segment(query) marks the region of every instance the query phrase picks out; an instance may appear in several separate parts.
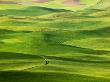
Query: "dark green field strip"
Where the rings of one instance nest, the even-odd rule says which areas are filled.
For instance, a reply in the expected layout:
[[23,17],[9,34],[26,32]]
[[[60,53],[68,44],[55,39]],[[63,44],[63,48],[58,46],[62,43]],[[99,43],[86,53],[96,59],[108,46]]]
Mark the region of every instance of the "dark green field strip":
[[97,55],[99,55],[110,54],[110,51],[104,50],[97,50],[86,48],[85,48],[74,46],[62,44],[53,44],[55,45],[50,45],[52,46],[56,45],[55,46],[57,45],[57,47],[61,47],[66,49],[67,50],[72,50],[69,52],[79,53],[90,54],[94,55],[92,54]]
[[[5,33],[1,33],[0,38],[0,40],[11,39],[21,39],[21,41],[24,37],[24,40],[28,41],[26,40],[29,40],[25,37],[28,37],[30,33],[31,36],[31,32],[29,31],[20,31],[22,32],[18,31],[13,31],[13,33],[7,33],[9,32]],[[21,36],[22,34],[22,38]],[[30,38],[31,38],[31,37],[30,36]]]
[[73,74],[62,73],[48,72],[38,72],[34,73],[30,72],[26,72],[20,71],[22,72],[18,71],[6,71],[8,72],[4,71],[5,72],[1,71],[0,74],[0,82],[37,82],[35,81],[42,82],[110,82],[110,79],[98,77],[91,77],[83,75]]
[[42,61],[31,61],[30,59],[30,62],[28,61],[23,60],[25,61],[18,61],[18,60],[11,62],[9,60],[7,61],[6,59],[7,63],[0,63],[0,68],[3,68],[8,70],[9,67],[13,69],[15,69],[13,67],[21,68],[19,66],[23,67],[24,66],[35,65],[39,65],[43,63]]
[[10,9],[4,10],[0,10],[0,15],[3,16],[1,15],[6,16],[11,16],[9,15],[13,16],[11,15],[18,16],[37,16],[44,15],[52,13],[61,12],[71,12],[69,10],[59,9],[54,9],[42,7],[32,6],[29,7],[25,9],[20,10],[18,9],[19,10],[15,9]]
[[33,25],[33,26],[37,25],[37,23],[31,22],[22,21],[10,20],[12,21],[8,21],[2,22],[1,21],[0,26],[10,26],[8,25],[15,26],[29,26]]
[[0,34],[10,34],[13,33],[11,34],[16,33],[14,31],[10,30],[0,29]]
[[75,31],[68,31],[70,30],[64,31],[60,31],[59,29],[59,31],[45,32],[44,33],[44,37],[45,37],[47,41],[53,41],[54,43],[54,41],[59,43],[62,42],[67,41],[72,39],[76,39],[74,40],[78,39],[78,40],[86,38],[90,38],[99,37],[97,38],[102,37],[102,38],[106,37],[110,37],[109,34],[110,36],[110,27],[103,27],[105,28],[94,30],[89,30]]
[[30,33],[32,31],[16,31],[5,29],[0,29],[0,33],[3,34],[8,34],[21,33]]
[[17,38],[19,36],[20,38],[20,35],[23,35],[21,34],[26,35],[32,32],[33,31],[16,31],[3,29],[0,29],[0,41],[2,39],[6,39],[15,38],[13,37]]
[[[11,30],[1,29],[0,30],[0,40],[12,38],[14,37],[10,36],[12,33],[12,35],[16,35],[17,34],[22,32],[20,32]],[[24,31],[24,33],[25,33],[25,32]]]
[[27,54],[20,53],[8,52],[0,52],[0,59],[43,59],[43,56],[39,55],[35,55]]

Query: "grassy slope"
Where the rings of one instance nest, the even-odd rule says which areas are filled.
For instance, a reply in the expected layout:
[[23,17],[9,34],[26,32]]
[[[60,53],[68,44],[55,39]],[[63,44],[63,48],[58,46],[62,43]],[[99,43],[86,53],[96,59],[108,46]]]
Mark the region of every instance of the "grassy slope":
[[[18,13],[13,15],[13,13],[12,12],[9,16],[9,12],[8,10],[3,10],[4,12],[8,11],[6,16],[1,16],[0,19],[0,52],[0,81],[3,82],[16,82],[14,81],[23,82],[36,82],[37,79],[40,82],[52,82],[50,81],[57,82],[108,82],[110,81],[109,76],[110,78],[109,68],[110,70],[109,62],[110,64],[110,46],[109,42],[110,34],[110,23],[109,25],[110,20],[110,16],[108,13],[108,16],[104,16],[90,15],[92,9],[84,11],[80,11],[83,12],[83,13],[68,12],[68,13],[61,10],[57,10],[53,11],[53,9],[47,9],[47,11],[44,7],[43,10],[42,9],[38,9],[43,11],[39,13],[41,14],[31,13],[20,15]],[[47,65],[43,65],[45,64],[43,56],[49,60],[49,64]],[[84,12],[88,13],[84,15],[83,15]],[[101,10],[96,10],[96,12],[98,11],[99,12]],[[20,11],[22,10],[18,10],[16,11]],[[29,11],[29,9],[26,10]],[[34,7],[37,8],[39,7]]]
[[[17,8],[21,7],[25,7],[24,8],[29,5],[32,5],[36,6],[36,5],[41,7],[45,7],[58,9],[62,9],[73,10],[74,11],[83,9],[93,5],[98,2],[96,1],[98,0],[91,0],[93,1],[89,0],[90,1],[86,0],[81,0],[81,4],[85,4],[86,5],[74,6],[67,6],[63,4],[64,0],[59,0],[61,1],[57,0],[50,0],[49,2],[43,3],[32,3],[32,0],[15,0],[17,1],[13,0],[3,0],[6,1],[12,1],[17,2],[21,2],[25,5],[19,6],[20,5],[15,6],[14,3],[12,6],[14,6],[13,9]],[[10,6],[7,6],[7,7],[3,5],[0,5],[1,6],[3,7],[0,9],[10,9],[11,8],[12,10],[12,7]],[[32,4],[27,4],[30,3]]]

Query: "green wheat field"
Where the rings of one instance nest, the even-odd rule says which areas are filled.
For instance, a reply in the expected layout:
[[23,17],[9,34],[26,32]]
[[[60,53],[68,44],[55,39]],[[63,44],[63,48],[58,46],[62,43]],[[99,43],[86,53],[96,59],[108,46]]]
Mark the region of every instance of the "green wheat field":
[[72,0],[75,1],[79,1],[79,3],[75,2],[69,4],[69,0],[33,0],[0,0],[0,82],[110,82],[110,0]]

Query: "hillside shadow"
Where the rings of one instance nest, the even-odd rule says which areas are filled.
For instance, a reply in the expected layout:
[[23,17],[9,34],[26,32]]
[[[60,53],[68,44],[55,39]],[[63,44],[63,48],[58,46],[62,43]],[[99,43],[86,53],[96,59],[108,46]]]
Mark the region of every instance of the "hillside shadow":
[[0,52],[0,59],[41,59],[43,58],[39,55],[26,54],[20,53],[8,52]]
[[103,78],[97,77],[90,77],[85,75],[71,74],[66,73],[62,73],[58,72],[60,73],[50,72],[35,72],[37,73],[30,72],[16,71],[0,71],[0,82],[37,82],[35,81],[40,82],[80,82],[78,81],[83,82],[93,82],[91,81],[96,82],[100,82],[98,81],[103,82],[108,81],[106,82],[110,81],[110,79]]

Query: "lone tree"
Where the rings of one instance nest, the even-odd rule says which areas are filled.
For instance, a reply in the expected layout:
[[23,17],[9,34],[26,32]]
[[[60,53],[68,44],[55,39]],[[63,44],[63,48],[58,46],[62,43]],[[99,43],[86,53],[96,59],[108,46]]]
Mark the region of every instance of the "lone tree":
[[80,5],[80,3],[81,5],[80,0],[65,0],[64,3],[66,5],[71,5],[69,6],[74,5],[72,6],[76,5]]

